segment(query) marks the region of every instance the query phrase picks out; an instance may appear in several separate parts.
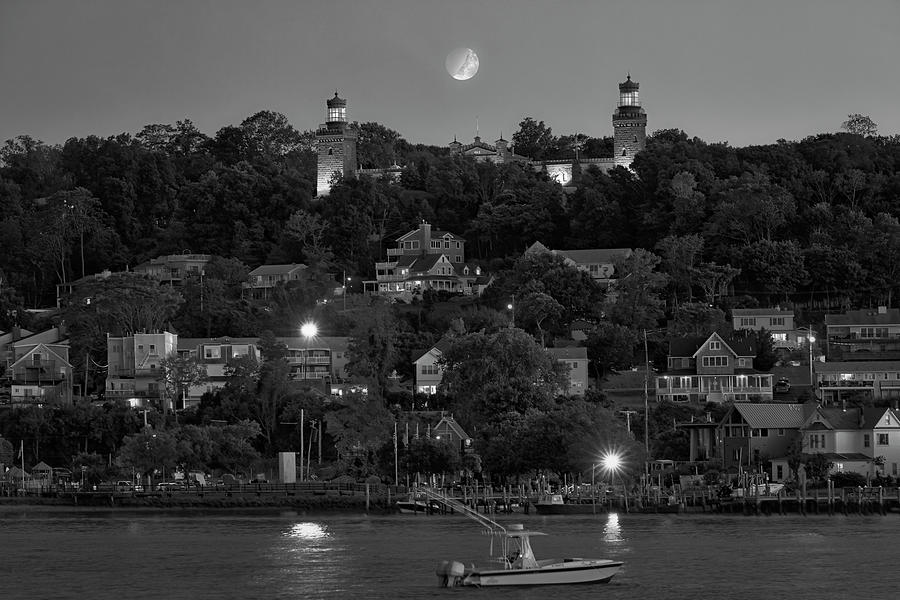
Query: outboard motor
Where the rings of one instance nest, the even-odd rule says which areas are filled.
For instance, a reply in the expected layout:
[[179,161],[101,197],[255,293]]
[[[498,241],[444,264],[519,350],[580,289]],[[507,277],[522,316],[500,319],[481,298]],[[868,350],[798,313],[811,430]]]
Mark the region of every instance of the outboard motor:
[[449,561],[445,560],[440,563],[436,569],[436,573],[439,579],[441,587],[451,588],[457,586],[464,575],[465,569],[463,564],[458,561]]

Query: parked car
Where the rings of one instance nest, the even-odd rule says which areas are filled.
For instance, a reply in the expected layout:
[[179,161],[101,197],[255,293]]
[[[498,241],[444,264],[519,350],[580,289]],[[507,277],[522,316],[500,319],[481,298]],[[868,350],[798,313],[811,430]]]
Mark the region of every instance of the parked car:
[[786,377],[781,377],[774,386],[774,393],[789,393],[791,386],[789,379]]
[[134,491],[134,487],[131,481],[120,480],[116,482],[115,487],[115,492],[129,492]]
[[175,491],[184,490],[185,488],[182,482],[174,481],[168,482],[161,482],[157,484],[156,489],[158,491],[164,492],[167,491]]

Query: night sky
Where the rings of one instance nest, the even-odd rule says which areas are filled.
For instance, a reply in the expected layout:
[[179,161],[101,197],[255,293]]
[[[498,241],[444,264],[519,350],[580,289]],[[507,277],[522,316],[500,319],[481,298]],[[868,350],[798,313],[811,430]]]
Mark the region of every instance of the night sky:
[[[884,135],[900,133],[900,3],[896,0],[681,0],[677,1],[525,0],[390,0],[268,1],[0,0],[0,142],[23,133],[53,144],[74,136],[136,133],[146,124],[190,119],[208,136],[265,108],[283,113],[298,130],[312,129],[325,120],[324,101],[337,90],[349,101],[350,120],[379,122],[401,133],[408,141],[445,145],[456,135],[465,143],[475,134],[476,118],[483,139],[510,138],[526,115],[546,122],[558,136],[578,132],[598,137],[612,134],[610,116],[617,101],[617,85],[630,73],[641,85],[641,99],[649,117],[648,132],[674,127],[710,142],[726,141],[735,146],[769,143],[837,130],[850,112],[870,115]],[[480,72],[470,81],[454,81],[444,69],[445,55],[461,45],[473,48],[480,57]]]

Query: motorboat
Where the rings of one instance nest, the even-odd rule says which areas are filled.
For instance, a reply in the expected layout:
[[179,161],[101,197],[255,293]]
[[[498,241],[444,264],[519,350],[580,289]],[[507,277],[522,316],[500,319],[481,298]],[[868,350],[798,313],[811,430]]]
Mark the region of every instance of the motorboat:
[[495,524],[497,528],[489,532],[500,538],[499,555],[496,560],[501,563],[500,568],[485,568],[467,567],[460,561],[443,561],[435,570],[442,587],[473,586],[519,586],[600,583],[608,582],[621,568],[623,563],[617,560],[588,558],[535,559],[530,542],[531,536],[542,536],[547,534],[535,531],[527,531],[522,524],[515,524],[505,528]]
[[433,499],[429,499],[420,494],[410,494],[409,498],[405,500],[398,500],[395,504],[397,509],[401,514],[428,513],[441,512],[442,508],[441,503]]
[[565,498],[562,494],[541,494],[533,504],[538,514],[545,515],[571,515],[605,513],[606,509],[603,503],[594,498],[588,497],[569,499]]

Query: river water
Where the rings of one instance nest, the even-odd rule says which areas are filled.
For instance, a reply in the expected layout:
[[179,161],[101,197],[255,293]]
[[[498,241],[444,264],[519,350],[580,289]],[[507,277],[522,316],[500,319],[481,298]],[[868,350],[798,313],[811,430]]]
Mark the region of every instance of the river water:
[[0,599],[92,599],[154,598],[173,599],[449,598],[505,599],[509,598],[700,599],[894,599],[900,591],[900,516],[788,516],[756,517],[705,514],[561,516],[514,515],[497,519],[505,524],[523,522],[527,528],[550,534],[532,541],[537,558],[572,556],[620,559],[626,564],[609,584],[544,588],[484,589],[439,589],[434,569],[445,558],[488,565],[489,540],[473,522],[461,516],[389,515],[306,515],[289,512],[181,512],[69,511],[0,507]]

